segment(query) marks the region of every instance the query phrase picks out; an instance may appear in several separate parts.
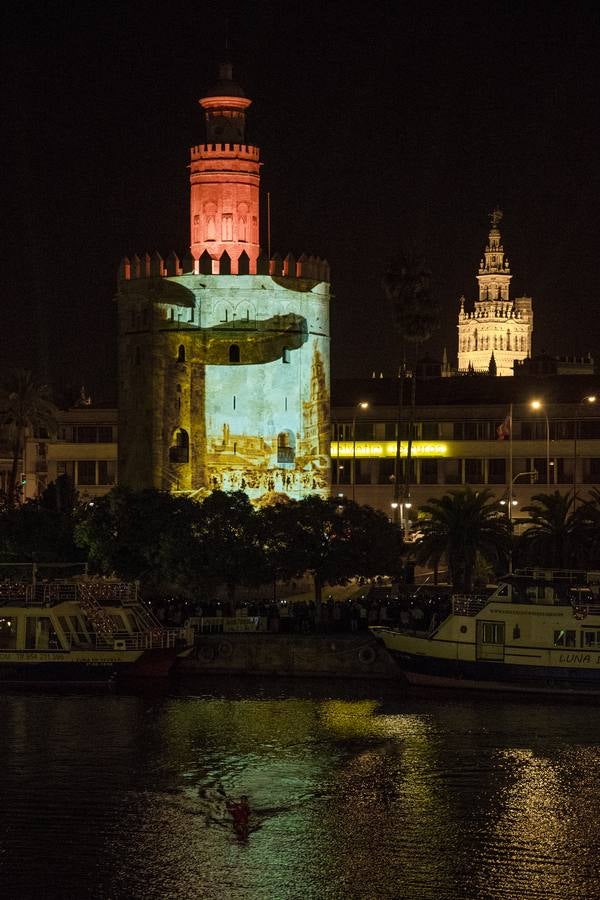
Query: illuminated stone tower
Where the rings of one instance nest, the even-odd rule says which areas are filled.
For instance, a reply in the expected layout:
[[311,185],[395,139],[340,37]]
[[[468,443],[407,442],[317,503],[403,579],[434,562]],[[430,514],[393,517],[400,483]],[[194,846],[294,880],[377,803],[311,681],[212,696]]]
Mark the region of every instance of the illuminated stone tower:
[[190,218],[191,230],[191,251],[196,259],[207,253],[214,262],[214,271],[218,273],[218,261],[226,250],[231,260],[231,274],[237,274],[239,256],[244,252],[249,260],[242,259],[242,265],[248,274],[256,274],[259,252],[259,149],[245,142],[246,124],[246,111],[251,102],[232,78],[232,66],[224,63],[220,68],[218,81],[207,95],[199,101],[205,112],[206,143],[192,147],[190,172],[191,190]]
[[498,226],[502,218],[502,212],[497,208],[491,215],[491,228],[477,277],[479,285],[479,298],[474,303],[474,311],[465,311],[465,297],[461,298],[458,322],[458,371],[473,370],[477,372],[489,372],[493,354],[492,370],[495,363],[496,374],[500,376],[513,375],[514,361],[531,357],[531,344],[533,325],[532,301],[530,297],[522,297],[511,300],[509,294],[511,276],[509,263],[505,255]]
[[327,494],[329,469],[329,267],[326,260],[307,255],[266,258],[259,247],[259,149],[246,143],[246,112],[251,102],[233,80],[230,64],[221,66],[217,84],[199,101],[205,113],[206,142],[191,149],[190,251],[181,259],[173,252],[165,259],[156,252],[121,260],[117,298],[119,317],[119,481],[135,489],[151,487],[202,494],[214,489],[243,490],[257,502],[277,492],[297,498],[312,492]]

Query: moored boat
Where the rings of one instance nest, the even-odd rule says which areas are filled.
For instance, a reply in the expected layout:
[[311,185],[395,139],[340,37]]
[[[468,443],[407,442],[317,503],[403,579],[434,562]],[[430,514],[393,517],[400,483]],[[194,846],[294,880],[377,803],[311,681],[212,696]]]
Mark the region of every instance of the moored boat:
[[194,636],[183,628],[164,628],[139,597],[137,585],[110,579],[81,577],[43,582],[30,582],[8,579],[0,582],[0,683],[110,683],[125,677],[165,677],[177,658],[189,652]]
[[371,627],[373,634],[384,645],[410,683],[416,685],[508,691],[600,695],[600,572],[531,569],[518,571],[501,579],[495,591],[487,598],[453,595],[450,614],[428,634],[395,627]]

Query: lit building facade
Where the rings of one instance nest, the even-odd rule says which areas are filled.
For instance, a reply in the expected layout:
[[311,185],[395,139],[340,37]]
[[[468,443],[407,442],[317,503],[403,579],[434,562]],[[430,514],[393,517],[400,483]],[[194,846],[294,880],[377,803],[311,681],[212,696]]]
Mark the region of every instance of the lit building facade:
[[491,228],[477,277],[479,288],[479,297],[474,302],[472,310],[465,310],[465,297],[461,298],[458,322],[458,372],[472,371],[507,376],[513,375],[515,364],[531,356],[533,321],[532,299],[528,297],[510,298],[511,273],[508,259],[505,254],[498,225],[503,217],[500,209],[491,214]]
[[91,406],[76,406],[66,410],[59,410],[57,414],[58,427],[56,434],[27,434],[25,442],[24,457],[20,468],[25,482],[22,486],[22,500],[28,500],[40,496],[48,485],[62,475],[67,475],[82,500],[101,496],[111,490],[117,482],[117,407]]
[[296,498],[312,493],[327,494],[329,481],[330,409],[329,348],[329,267],[325,260],[310,256],[268,257],[261,252],[259,204],[260,172],[259,149],[246,142],[246,112],[251,102],[233,79],[230,65],[223,65],[217,85],[200,100],[205,116],[206,142],[192,148],[190,171],[190,252],[181,260],[173,253],[165,259],[156,254],[122,260],[117,294],[119,326],[119,482],[135,489],[149,487],[202,494],[213,489],[243,490],[255,501],[277,492]]
[[[534,494],[575,489],[583,499],[593,487],[600,489],[600,379],[592,375],[521,376],[503,379],[483,376],[426,379],[417,381],[416,438],[412,446],[411,475],[405,488],[406,438],[400,440],[402,490],[399,497],[411,504],[412,514],[430,499],[469,486],[474,490],[488,489],[500,500],[516,499],[512,515],[517,524]],[[332,493],[350,497],[391,514],[391,505],[394,500],[398,379],[342,380],[333,384]],[[512,407],[512,430],[507,426]],[[536,399],[540,404],[537,410],[530,405]],[[405,386],[405,396],[410,396],[410,386]],[[358,403],[369,403],[362,410]]]

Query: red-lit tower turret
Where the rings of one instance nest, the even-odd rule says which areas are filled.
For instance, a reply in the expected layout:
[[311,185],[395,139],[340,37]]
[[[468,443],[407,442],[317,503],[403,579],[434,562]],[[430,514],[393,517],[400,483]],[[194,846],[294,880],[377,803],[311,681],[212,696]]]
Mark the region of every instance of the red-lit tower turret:
[[[231,63],[220,65],[219,79],[210,91],[199,101],[205,112],[206,132],[206,143],[191,148],[190,180],[191,184],[191,253],[198,260],[207,252],[213,260],[220,260],[225,250],[230,258],[232,274],[243,273],[256,274],[259,253],[259,149],[245,143],[246,111],[251,103],[240,86],[233,80]],[[248,263],[243,255],[244,251],[248,258]],[[214,272],[219,271],[215,263]]]

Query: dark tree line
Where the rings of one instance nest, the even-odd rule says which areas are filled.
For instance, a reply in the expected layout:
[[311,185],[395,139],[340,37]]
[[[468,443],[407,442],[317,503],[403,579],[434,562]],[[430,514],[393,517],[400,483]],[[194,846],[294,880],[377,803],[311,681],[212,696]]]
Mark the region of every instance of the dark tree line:
[[40,498],[17,507],[7,506],[0,514],[0,562],[61,562],[85,559],[93,572],[140,580],[149,590],[167,588],[183,593],[213,592],[224,584],[232,601],[239,586],[256,587],[309,574],[313,577],[317,600],[326,584],[340,584],[355,576],[398,575],[402,569],[402,532],[382,513],[358,504],[313,496],[255,509],[243,492],[213,492],[201,501],[154,490],[135,492],[119,487],[91,503],[78,503],[66,479],[59,479]]

